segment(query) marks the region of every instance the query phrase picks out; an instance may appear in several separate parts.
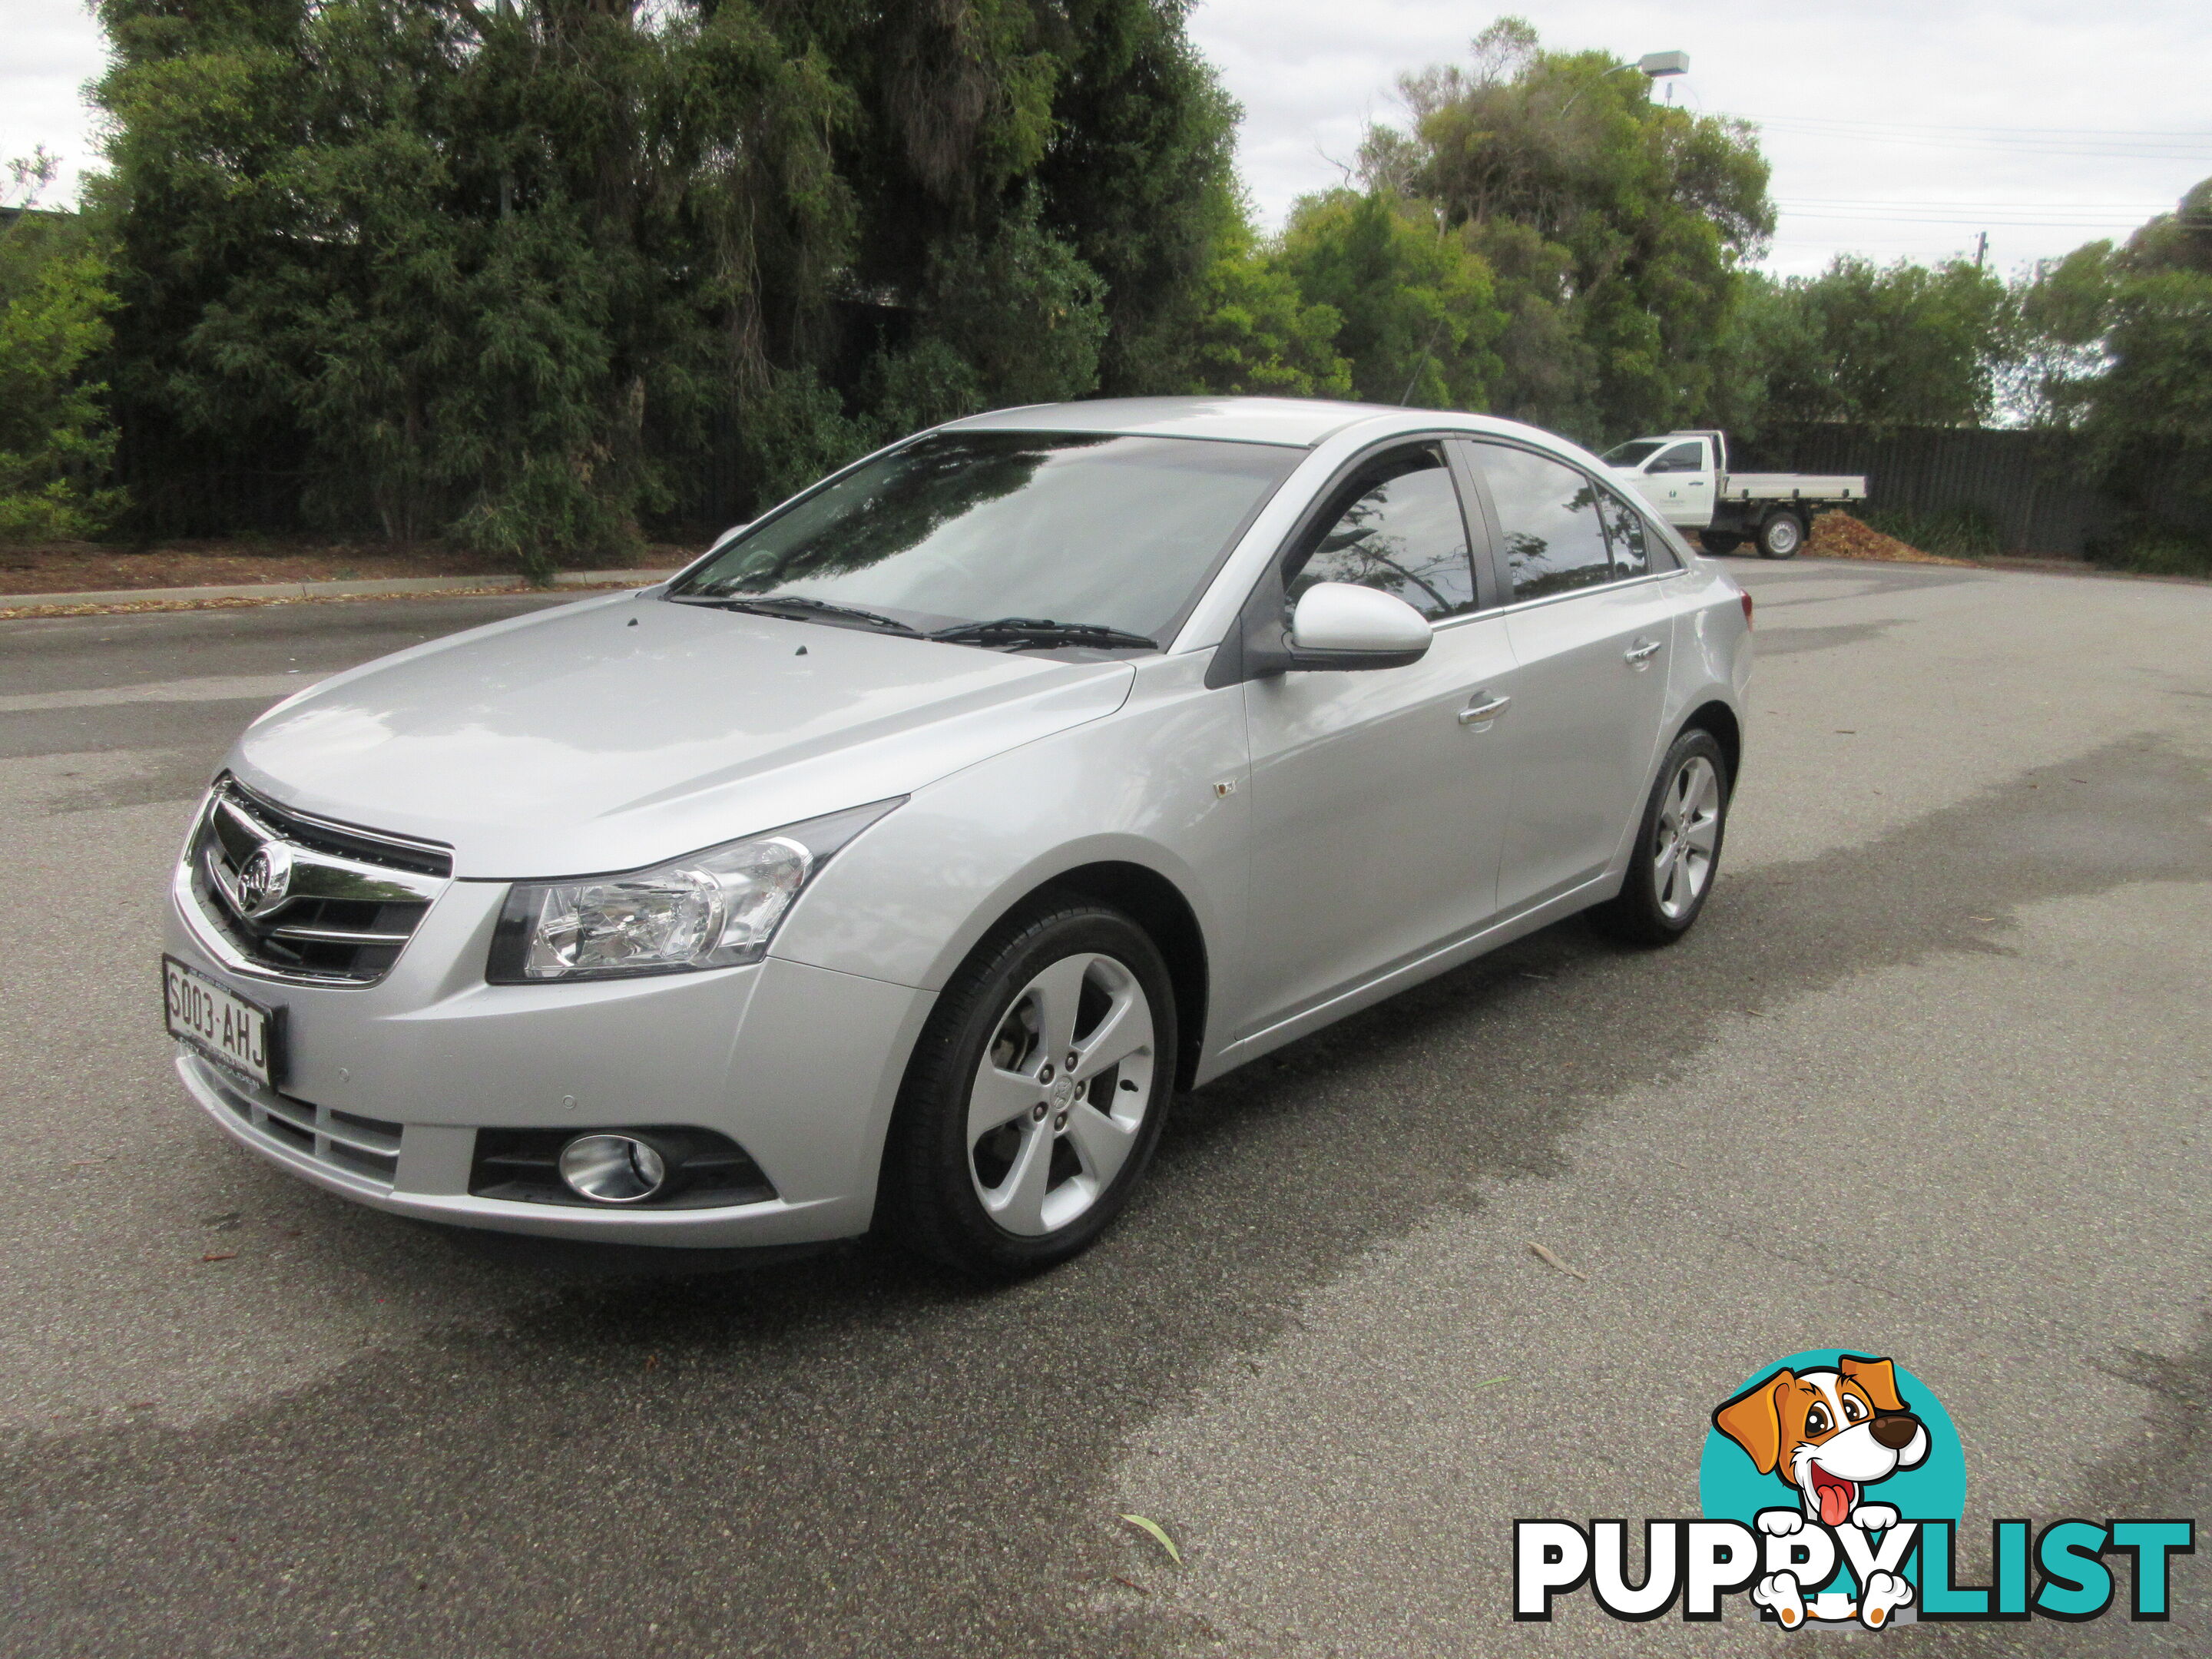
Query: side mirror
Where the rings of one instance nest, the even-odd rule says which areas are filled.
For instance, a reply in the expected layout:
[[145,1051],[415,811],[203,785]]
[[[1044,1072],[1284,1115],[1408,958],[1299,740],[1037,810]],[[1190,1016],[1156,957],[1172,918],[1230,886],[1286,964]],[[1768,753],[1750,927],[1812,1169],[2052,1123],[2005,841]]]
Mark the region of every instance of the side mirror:
[[1351,584],[1322,581],[1306,590],[1296,604],[1291,619],[1289,667],[1297,670],[1374,670],[1407,665],[1418,660],[1427,652],[1433,636],[1431,624],[1412,606],[1391,594]]

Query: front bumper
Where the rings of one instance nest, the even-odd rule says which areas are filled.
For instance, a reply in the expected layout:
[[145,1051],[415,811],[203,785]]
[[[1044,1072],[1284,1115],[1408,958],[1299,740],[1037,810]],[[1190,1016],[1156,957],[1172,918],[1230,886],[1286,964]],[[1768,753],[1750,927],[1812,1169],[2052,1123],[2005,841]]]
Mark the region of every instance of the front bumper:
[[[776,958],[732,969],[567,985],[491,986],[481,969],[505,884],[457,882],[434,904],[388,975],[373,986],[307,985],[244,969],[201,917],[187,882],[173,888],[167,923],[169,953],[257,1002],[285,1010],[288,1054],[281,1094],[262,1089],[180,1046],[176,1067],[187,1091],[233,1138],[295,1175],[358,1203],[421,1218],[526,1234],[687,1247],[795,1244],[859,1235],[870,1224],[883,1138],[909,1051],[934,999],[929,992]],[[744,1148],[775,1186],[775,1198],[726,1208],[614,1209],[486,1199],[468,1191],[477,1128],[588,1129],[684,1123],[720,1131]]]

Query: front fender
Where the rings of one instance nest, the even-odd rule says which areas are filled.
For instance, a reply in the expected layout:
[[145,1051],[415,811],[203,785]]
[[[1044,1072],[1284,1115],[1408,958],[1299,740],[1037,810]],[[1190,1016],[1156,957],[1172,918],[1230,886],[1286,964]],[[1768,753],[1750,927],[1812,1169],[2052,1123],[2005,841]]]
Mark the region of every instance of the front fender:
[[991,927],[1029,894],[1069,871],[1103,861],[1133,864],[1155,872],[1179,890],[1196,919],[1217,975],[1239,945],[1246,864],[1247,754],[1239,688],[1208,690],[1202,683],[1208,651],[1146,662],[1127,701],[1113,715],[1021,744],[926,787],[839,855],[792,910],[772,954],[933,991],[939,991]]

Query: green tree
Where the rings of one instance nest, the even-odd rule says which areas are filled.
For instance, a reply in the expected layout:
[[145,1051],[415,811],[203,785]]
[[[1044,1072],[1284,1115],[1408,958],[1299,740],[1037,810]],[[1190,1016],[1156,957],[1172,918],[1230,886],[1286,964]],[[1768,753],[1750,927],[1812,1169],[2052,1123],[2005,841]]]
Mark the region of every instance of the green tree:
[[1746,310],[1736,345],[1744,356],[1765,365],[1765,415],[1780,422],[1843,421],[1881,428],[1910,425],[1974,425],[1988,420],[1998,404],[2004,366],[2016,356],[2020,327],[2017,301],[2002,279],[1964,259],[1930,267],[1904,261],[1885,267],[1844,254],[1817,277],[1792,280]]
[[2003,367],[2004,390],[2000,401],[2008,414],[2032,427],[2063,429],[2078,426],[2089,406],[2089,391],[2107,366],[2103,337],[2110,323],[2115,270],[2113,245],[2107,240],[2087,244],[2058,260],[2043,262],[2031,276],[2015,285],[2014,296],[2020,319],[2019,339],[2012,360]]
[[1349,363],[1353,393],[1364,401],[1413,406],[1480,409],[1489,406],[1498,361],[1492,349],[1507,320],[1494,301],[1492,270],[1467,242],[1422,204],[1376,191],[1339,190],[1301,200],[1274,255],[1308,305],[1328,306],[1340,319],[1334,345]]
[[122,505],[122,492],[105,486],[117,441],[101,400],[106,386],[92,376],[112,336],[109,319],[118,302],[109,286],[106,254],[76,215],[40,210],[37,198],[56,175],[54,159],[42,150],[9,163],[13,200],[0,204],[0,540],[18,541],[80,538],[100,531]]
[[1238,394],[1348,398],[1353,390],[1351,364],[1335,348],[1343,318],[1333,305],[1309,301],[1296,280],[1254,230],[1249,204],[1240,198],[1221,204],[1221,227],[1213,240],[1214,254],[1184,357],[1188,379],[1176,389]]
[[2154,217],[2120,249],[2093,243],[2041,275],[2027,298],[2027,313],[2070,356],[2070,372],[2054,376],[2054,400],[2084,434],[2093,462],[2120,510],[2098,551],[2106,557],[2146,568],[2212,574],[2212,179],[2186,192],[2173,213]]
[[1498,337],[1493,407],[1591,440],[1676,423],[1702,412],[1715,394],[1717,346],[1744,278],[1743,264],[1761,250],[1774,225],[1766,164],[1746,125],[1652,102],[1646,80],[1607,54],[1547,52],[1525,20],[1505,16],[1476,37],[1471,64],[1434,67],[1401,80],[1411,129],[1372,128],[1360,155],[1363,174],[1374,190],[1425,203],[1491,270],[1493,302],[1511,321]]
[[1206,312],[1218,240],[1238,202],[1232,145],[1241,112],[1184,33],[1190,0],[1062,0],[1061,13],[1070,41],[1054,106],[1055,132],[1038,173],[1051,222],[1099,279],[1107,329],[1101,345],[1099,386],[1107,394],[1157,392],[1177,385],[1188,373],[1192,331]]

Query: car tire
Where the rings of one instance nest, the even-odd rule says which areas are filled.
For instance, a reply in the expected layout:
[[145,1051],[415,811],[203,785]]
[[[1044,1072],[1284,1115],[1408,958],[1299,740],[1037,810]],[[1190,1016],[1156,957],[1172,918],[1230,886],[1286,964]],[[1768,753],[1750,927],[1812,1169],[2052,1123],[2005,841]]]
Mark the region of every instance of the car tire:
[[1698,538],[1705,550],[1717,555],[1733,554],[1742,546],[1744,538],[1741,534],[1707,531],[1699,532]]
[[1802,548],[1808,535],[1807,526],[1794,511],[1780,511],[1769,516],[1760,526],[1757,538],[1761,556],[1777,560],[1794,558]]
[[1668,750],[1642,813],[1629,866],[1620,894],[1588,913],[1599,931],[1620,942],[1645,947],[1673,944],[1693,926],[1710,896],[1718,870],[1732,783],[1724,751],[1716,738],[1701,727],[1686,730]]
[[981,1279],[1013,1279],[1053,1267],[1086,1249],[1119,1214],[1149,1163],[1174,1094],[1178,1050],[1176,1013],[1169,970],[1152,938],[1127,915],[1077,896],[1061,895],[1029,907],[992,932],[945,988],[911,1057],[887,1141],[878,1200],[885,1233],[937,1261]]

